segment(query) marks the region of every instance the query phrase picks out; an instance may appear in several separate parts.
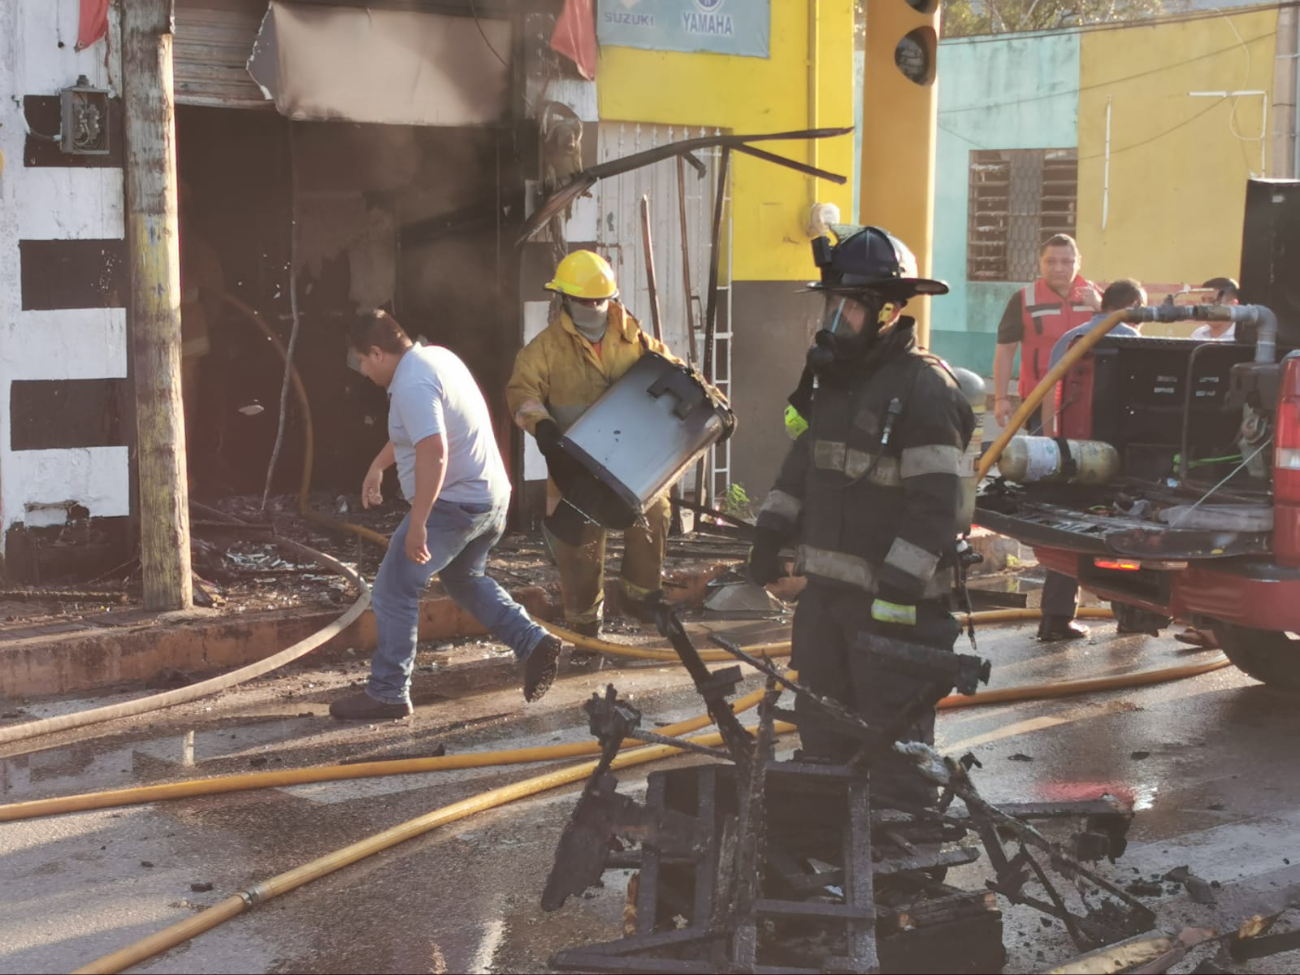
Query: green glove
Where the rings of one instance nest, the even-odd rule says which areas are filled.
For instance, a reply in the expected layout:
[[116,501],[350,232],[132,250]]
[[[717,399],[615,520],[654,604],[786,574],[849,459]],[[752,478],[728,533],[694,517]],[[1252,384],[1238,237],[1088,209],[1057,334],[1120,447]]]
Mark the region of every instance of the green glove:
[[792,405],[787,405],[784,412],[784,420],[787,431],[791,439],[798,439],[808,428],[808,424],[796,408]]

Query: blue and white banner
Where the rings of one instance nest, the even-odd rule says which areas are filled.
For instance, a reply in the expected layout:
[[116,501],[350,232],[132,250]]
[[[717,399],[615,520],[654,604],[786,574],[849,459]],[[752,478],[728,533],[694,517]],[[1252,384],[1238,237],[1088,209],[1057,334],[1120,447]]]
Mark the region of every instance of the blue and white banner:
[[770,0],[598,0],[598,41],[603,46],[621,46],[663,51],[700,52],[767,58],[769,54],[770,24]]

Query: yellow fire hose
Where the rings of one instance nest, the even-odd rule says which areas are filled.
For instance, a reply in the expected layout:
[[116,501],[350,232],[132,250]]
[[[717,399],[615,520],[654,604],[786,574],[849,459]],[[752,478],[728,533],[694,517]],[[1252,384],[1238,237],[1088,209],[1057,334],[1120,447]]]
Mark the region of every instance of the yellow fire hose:
[[[430,812],[244,889],[200,913],[79,969],[76,973],[117,973],[211,929],[255,906],[358,861],[439,827],[551,789],[580,782],[589,776],[598,763],[592,761],[550,772],[488,791]],[[616,757],[611,767],[615,770],[653,762],[680,754],[680,750],[665,744],[632,750]],[[721,734],[713,733],[692,739],[702,745],[721,744]],[[776,726],[782,734],[794,727],[783,723]]]
[[[680,660],[672,649],[622,645],[584,636],[558,625],[545,621],[537,621],[548,631],[579,649],[630,659],[663,661],[676,664]],[[1025,608],[982,611],[971,615],[961,614],[956,617],[963,626],[972,620],[978,624],[992,624],[1041,619],[1041,610]],[[788,641],[745,647],[748,652],[780,658],[790,655],[791,645]],[[1079,618],[1113,619],[1112,611],[1105,607],[1083,607],[1076,612]],[[735,660],[726,650],[703,649],[698,652],[704,661],[710,662]]]
[[[546,762],[598,754],[600,749],[596,741],[569,744],[434,757],[288,769],[205,778],[0,805],[0,823],[106,808],[113,808],[201,796],[332,781]],[[1225,667],[1230,662],[1221,654],[1197,663],[1123,675],[1001,688],[969,696],[952,695],[940,701],[937,708],[943,710],[1063,697],[1150,685],[1192,677]],[[704,728],[712,722],[705,714],[660,729],[658,733],[677,737]],[[758,705],[762,691],[740,697],[732,707],[739,714]],[[629,741],[623,746],[630,751],[645,747]]]
[[[319,782],[542,762],[598,755],[601,749],[597,741],[445,756],[290,769],[209,778],[0,805],[0,823],[92,809],[117,807],[198,796]],[[658,734],[675,737],[697,731],[711,724],[712,720],[706,713],[656,730]],[[738,714],[756,707],[764,693],[757,690],[736,700],[732,708]],[[643,746],[630,739],[624,745],[629,751]]]
[[[360,576],[348,567],[315,550],[279,538],[280,543],[295,547],[324,561],[363,589],[363,596],[342,616],[324,629],[272,656],[239,669],[186,687],[131,701],[47,719],[0,728],[0,745],[150,712],[186,703],[262,676],[301,657],[345,630],[360,616],[369,605],[368,588]],[[547,621],[538,621],[551,632],[580,649],[623,658],[676,664],[680,661],[672,649],[630,646],[583,636]],[[976,623],[995,623],[1038,619],[1041,613],[1033,609],[1007,609],[973,614]],[[786,641],[748,647],[748,651],[779,659],[790,655],[790,643]],[[699,653],[706,663],[734,660],[725,650],[703,649]],[[1111,618],[1111,612],[1104,608],[1082,608],[1077,615],[1087,618]],[[961,616],[963,626],[969,618]]]
[[[427,813],[242,890],[198,914],[95,961],[73,973],[115,973],[136,965],[207,931],[257,905],[436,828],[556,788],[584,781],[596,766],[594,761],[547,773],[494,789]],[[1220,655],[1202,663],[1127,675],[1004,689],[964,698],[947,698],[939,704],[940,709],[1099,691],[1150,684],[1194,676],[1229,665],[1227,659]],[[610,767],[615,770],[653,762],[683,754],[680,750],[664,744],[631,749],[616,757]],[[701,745],[721,745],[721,734],[714,733],[689,739]],[[794,725],[779,721],[774,727],[779,735],[797,730]],[[735,702],[751,707],[757,703],[761,691]],[[670,733],[690,723],[683,722],[664,731]],[[554,746],[550,751],[575,746]]]

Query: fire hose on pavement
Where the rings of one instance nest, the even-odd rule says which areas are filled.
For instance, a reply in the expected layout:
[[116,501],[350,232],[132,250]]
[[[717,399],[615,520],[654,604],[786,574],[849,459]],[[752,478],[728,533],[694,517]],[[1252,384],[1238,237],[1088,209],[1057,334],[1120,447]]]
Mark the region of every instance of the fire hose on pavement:
[[[395,826],[232,894],[204,911],[78,969],[76,973],[114,973],[129,968],[204,933],[262,903],[434,829],[549,790],[584,781],[597,766],[596,760],[545,773],[472,796]],[[1003,689],[962,699],[950,697],[938,703],[941,709],[1077,693],[1087,693],[1195,676],[1228,665],[1228,661],[1221,655],[1203,663],[1135,674],[1046,685]],[[666,744],[633,748],[616,757],[610,767],[617,770],[680,756],[683,750]],[[688,739],[697,745],[716,746],[722,742],[722,734],[714,733]],[[756,706],[764,692],[756,692],[736,702],[736,712]],[[780,735],[797,730],[794,725],[779,721],[773,728]],[[665,728],[665,732],[679,731],[695,721],[710,721],[704,717]],[[540,752],[577,748],[571,745],[534,750]],[[586,747],[598,751],[599,743],[586,743]],[[10,807],[0,807],[0,819]],[[430,764],[440,759],[415,760]],[[284,776],[284,771],[267,775]]]
[[[322,782],[547,762],[598,754],[599,746],[594,741],[529,748],[327,766],[320,766],[204,778],[0,805],[0,823],[106,808],[113,808],[209,795]],[[1228,666],[1227,658],[1220,654],[1196,663],[1122,675],[998,688],[969,696],[953,695],[938,702],[939,710],[956,709],[1062,697],[1124,689],[1189,678]],[[678,736],[700,730],[712,722],[705,714],[658,729],[662,736]],[[738,714],[755,708],[763,696],[758,690],[735,701],[734,711]],[[645,747],[629,742],[629,751]]]

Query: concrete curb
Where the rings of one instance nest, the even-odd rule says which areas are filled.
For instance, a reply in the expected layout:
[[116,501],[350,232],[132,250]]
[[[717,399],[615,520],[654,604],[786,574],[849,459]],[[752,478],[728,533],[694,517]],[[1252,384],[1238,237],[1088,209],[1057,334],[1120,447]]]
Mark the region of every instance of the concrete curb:
[[[197,621],[161,621],[135,627],[89,631],[83,635],[60,634],[13,641],[0,647],[0,697],[42,696],[99,689],[124,683],[143,682],[170,668],[192,675],[230,669],[263,659],[311,635],[338,617],[341,610],[300,609]],[[421,602],[420,639],[435,640],[483,634],[483,627],[449,598],[441,595]],[[372,650],[376,641],[374,614],[369,611],[343,632],[315,652],[349,648]],[[548,619],[555,610],[545,590],[530,587],[512,593],[532,614]]]
[[[196,615],[165,614],[140,625],[29,637],[0,644],[0,700],[93,691],[128,684],[140,684],[170,669],[195,677],[239,667],[271,655],[323,628],[340,614],[340,609],[298,609],[212,618]],[[487,631],[447,596],[428,596],[421,604],[420,639],[428,642],[482,635]],[[439,671],[449,686],[485,688],[517,681],[514,660],[505,658],[455,664]],[[672,573],[664,586],[672,602],[697,607],[702,604],[709,581],[733,566],[731,561],[711,563]],[[977,528],[970,540],[986,560],[974,570],[979,574],[1003,571],[1020,552],[1019,542]],[[376,643],[374,615],[368,611],[353,626],[314,652],[307,660],[352,648],[370,654]],[[512,594],[536,619],[560,619],[561,607],[545,588],[529,587],[512,590]],[[613,591],[606,603],[617,608]]]
[[[193,677],[243,666],[273,654],[311,635],[338,617],[344,608],[328,609],[305,608],[214,618],[196,614],[163,614],[140,625],[29,637],[0,644],[0,700],[100,690],[125,684],[140,684],[171,668]],[[484,627],[446,595],[434,595],[421,601],[420,640],[435,641],[485,635]],[[702,602],[708,582],[730,566],[730,562],[709,564],[669,575],[665,588],[673,602],[697,606]],[[354,625],[309,655],[308,660],[352,648],[368,654],[376,645],[374,612],[366,612]],[[545,588],[523,587],[510,592],[535,618],[549,620],[562,618],[560,603]],[[513,660],[508,657],[470,667],[483,673],[471,679],[473,685],[486,687],[485,681],[510,683],[516,679]],[[443,672],[449,674],[467,664],[457,664]]]

